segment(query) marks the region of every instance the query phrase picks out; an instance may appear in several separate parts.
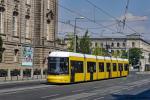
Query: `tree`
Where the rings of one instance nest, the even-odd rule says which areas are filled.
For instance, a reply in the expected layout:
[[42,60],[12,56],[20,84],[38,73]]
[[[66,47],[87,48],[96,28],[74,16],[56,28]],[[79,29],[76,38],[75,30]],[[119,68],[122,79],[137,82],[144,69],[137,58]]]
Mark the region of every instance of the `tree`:
[[140,63],[140,58],[142,58],[142,53],[141,49],[137,48],[133,48],[129,49],[128,53],[129,51],[129,63],[133,65],[141,64]]
[[2,58],[3,50],[3,44],[2,37],[0,37],[0,62],[2,62]]
[[95,47],[94,49],[93,47],[92,54],[95,55],[100,55],[101,53],[99,46],[98,46],[96,42]]
[[91,48],[90,48],[92,45],[90,38],[90,36],[88,34],[88,30],[87,30],[82,38],[80,39],[79,50],[80,53],[89,54],[91,54]]
[[121,58],[128,58],[128,52],[127,54],[126,50],[121,50]]
[[69,52],[73,52],[74,48],[74,37],[73,33],[68,33],[67,35],[67,39],[68,43],[66,44],[68,44],[67,48]]

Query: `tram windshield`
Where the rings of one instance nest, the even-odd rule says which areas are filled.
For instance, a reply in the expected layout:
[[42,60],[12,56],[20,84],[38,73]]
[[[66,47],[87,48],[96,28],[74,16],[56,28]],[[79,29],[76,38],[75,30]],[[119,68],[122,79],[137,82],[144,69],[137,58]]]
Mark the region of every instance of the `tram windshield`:
[[69,74],[69,58],[65,58],[64,56],[64,58],[56,57],[49,57],[48,60],[48,74],[56,75],[63,74]]

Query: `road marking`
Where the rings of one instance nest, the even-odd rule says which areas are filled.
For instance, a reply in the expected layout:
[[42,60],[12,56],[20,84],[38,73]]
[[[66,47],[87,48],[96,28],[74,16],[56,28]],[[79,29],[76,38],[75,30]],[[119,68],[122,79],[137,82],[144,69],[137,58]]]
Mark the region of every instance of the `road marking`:
[[12,87],[12,89],[8,89],[0,90],[0,95],[13,94],[20,92],[24,92],[28,90],[34,90],[43,88],[52,87],[52,85],[42,85],[40,86],[29,87],[17,88],[13,89]]
[[75,90],[71,92],[77,92],[86,91],[82,89],[80,90]]
[[105,97],[101,97],[97,98],[92,100],[99,100],[104,98]]
[[84,98],[89,97],[97,94],[95,93],[79,93],[81,94],[76,94],[67,96],[54,99],[50,99],[53,100],[75,100]]
[[42,99],[44,99],[57,96],[60,94],[55,94],[53,95],[52,95],[40,97]]

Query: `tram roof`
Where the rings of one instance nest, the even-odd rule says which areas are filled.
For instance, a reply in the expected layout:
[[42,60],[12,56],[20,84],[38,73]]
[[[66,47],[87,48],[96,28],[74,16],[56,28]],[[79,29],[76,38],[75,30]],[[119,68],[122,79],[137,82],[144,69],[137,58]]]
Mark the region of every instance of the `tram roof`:
[[111,57],[97,56],[86,54],[76,53],[72,52],[58,51],[53,51],[55,52],[51,52],[49,55],[49,57],[67,57],[72,56],[79,57],[92,58],[97,59],[95,58],[99,59],[112,60],[124,61],[128,61],[128,59],[117,58]]
[[48,55],[51,57],[66,57],[73,56],[80,57],[84,57],[84,55],[79,53],[68,52],[60,51],[54,51],[56,52],[52,52]]

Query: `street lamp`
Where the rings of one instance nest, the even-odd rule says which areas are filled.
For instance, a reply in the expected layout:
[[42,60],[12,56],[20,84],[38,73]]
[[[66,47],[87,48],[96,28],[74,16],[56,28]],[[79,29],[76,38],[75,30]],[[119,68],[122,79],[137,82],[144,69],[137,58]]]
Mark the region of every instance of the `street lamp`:
[[76,23],[77,19],[84,19],[84,17],[77,17],[79,18],[75,18],[75,22],[74,31],[74,52],[76,52],[76,42],[77,44],[76,35],[77,35],[76,32]]

